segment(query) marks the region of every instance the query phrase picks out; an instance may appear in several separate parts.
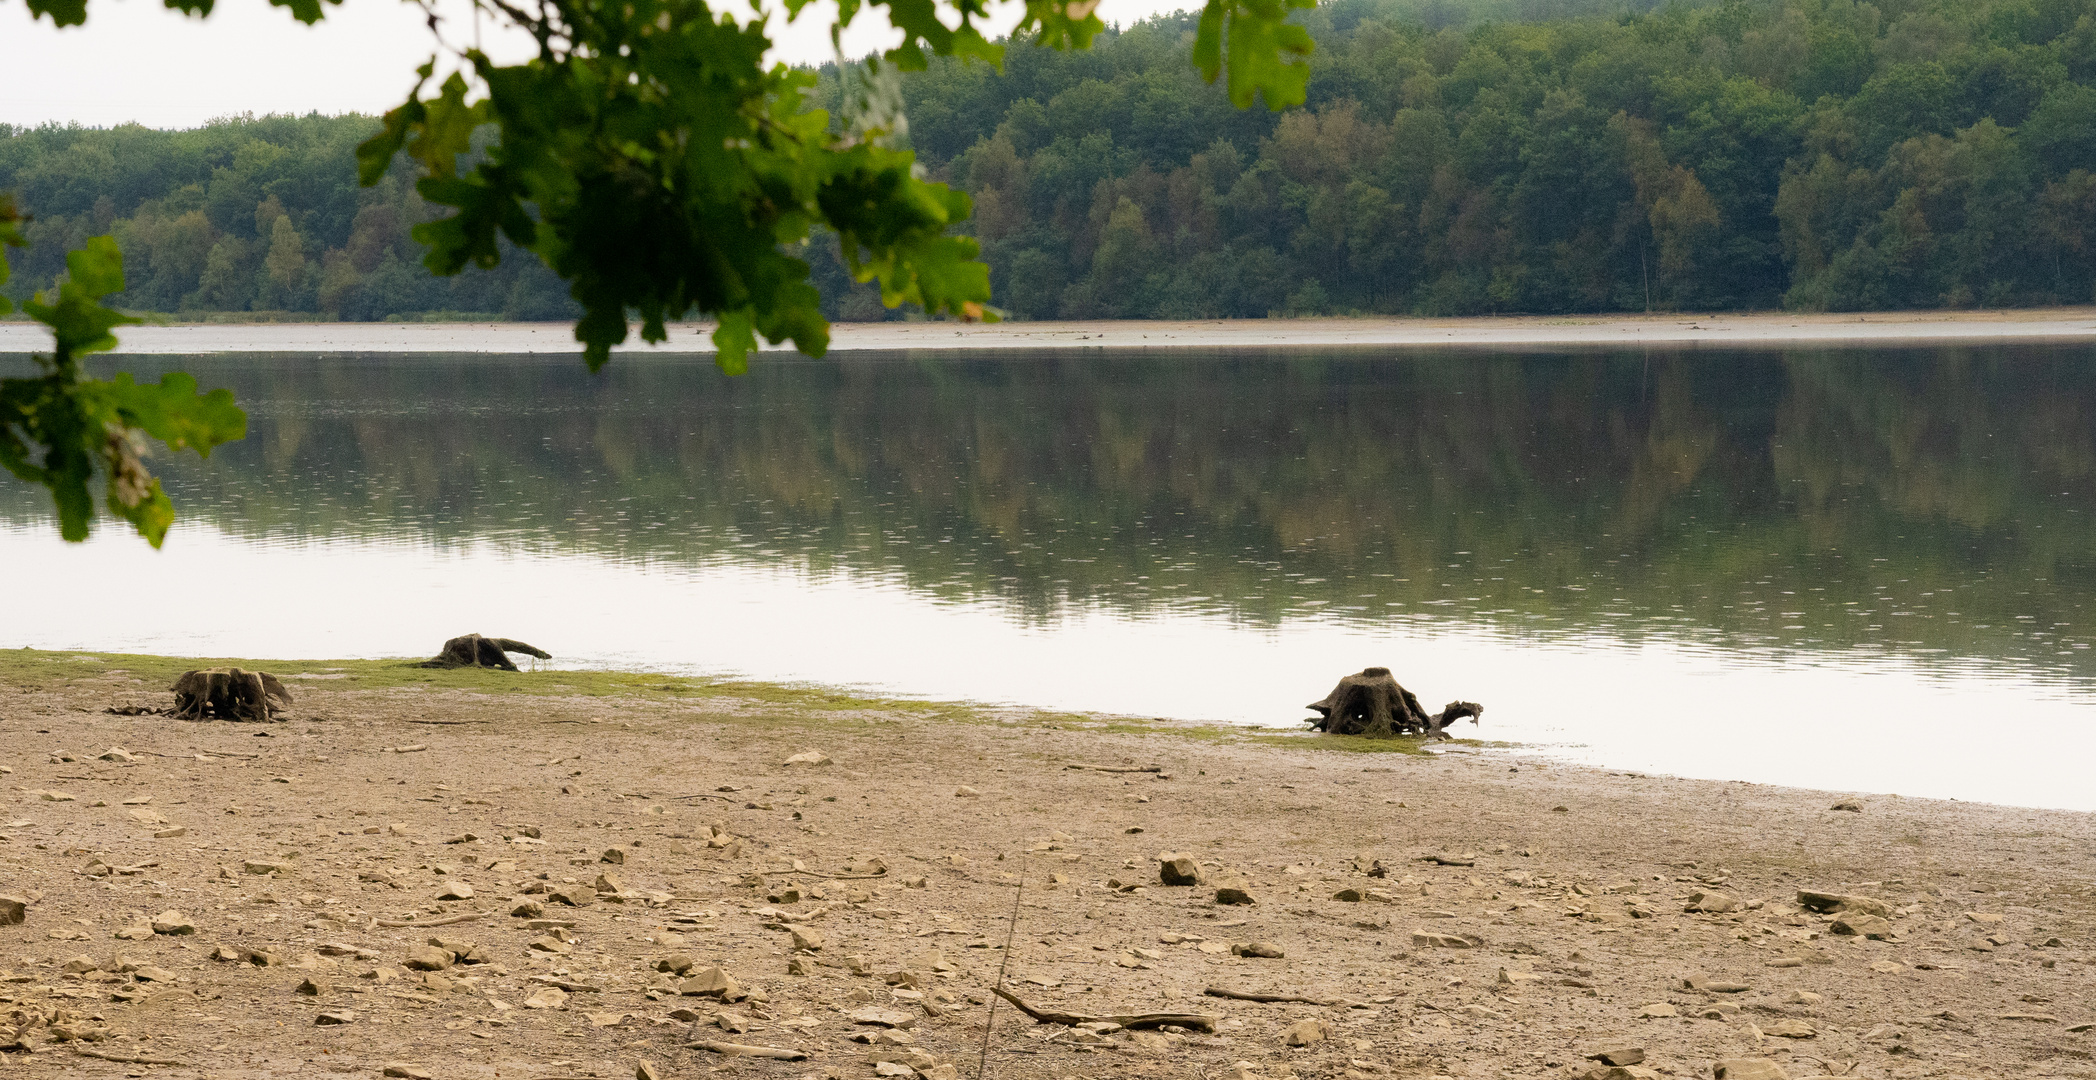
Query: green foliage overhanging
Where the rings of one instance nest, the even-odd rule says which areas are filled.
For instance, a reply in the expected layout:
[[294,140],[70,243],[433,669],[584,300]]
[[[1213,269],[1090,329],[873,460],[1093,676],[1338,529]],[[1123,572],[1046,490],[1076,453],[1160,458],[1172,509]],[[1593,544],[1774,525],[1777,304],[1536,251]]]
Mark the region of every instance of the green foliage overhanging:
[[[413,227],[428,269],[442,276],[500,264],[504,242],[533,253],[566,282],[582,310],[574,329],[590,369],[601,368],[637,313],[644,341],[664,341],[667,321],[696,313],[713,317],[719,367],[739,373],[760,336],[820,356],[829,341],[819,294],[796,251],[817,227],[832,232],[855,281],[878,283],[883,301],[967,319],[991,318],[988,272],[971,237],[949,234],[971,211],[967,195],[924,177],[875,102],[862,98],[839,125],[809,103],[814,74],[763,61],[770,44],[761,23],[742,24],[697,0],[475,0],[475,9],[530,34],[538,53],[524,64],[500,65],[476,48],[455,50],[459,67],[424,98],[439,59],[433,56],[412,93],[355,152],[359,183],[378,185],[403,153],[416,165],[418,195],[453,212]],[[70,279],[24,308],[57,338],[42,378],[0,381],[0,460],[19,476],[52,489],[66,539],[84,540],[93,511],[85,486],[98,467],[108,478],[111,509],[158,545],[173,509],[137,457],[141,435],[202,450],[237,433],[229,401],[85,378],[78,354],[115,346],[107,330],[125,320],[100,299],[123,288],[121,249],[102,236],[67,257]],[[1211,82],[1226,70],[1232,100],[1281,108],[1302,102],[1310,37],[1286,18],[1314,0],[1210,0],[1191,49],[1193,65]],[[933,58],[1000,64],[1005,50],[979,32],[987,0],[841,0],[832,40],[860,12],[880,7],[904,39],[870,66],[921,72]],[[1042,45],[1082,49],[1103,29],[1094,0],[1027,0],[1017,32]],[[293,222],[281,214],[272,221],[263,277],[288,290],[304,268]],[[86,0],[26,0],[32,15],[66,28],[87,20]],[[324,17],[323,0],[270,0],[307,24]],[[167,0],[178,11],[208,16],[214,0]],[[0,252],[22,240],[10,202]],[[797,18],[808,0],[784,0],[788,15]]]

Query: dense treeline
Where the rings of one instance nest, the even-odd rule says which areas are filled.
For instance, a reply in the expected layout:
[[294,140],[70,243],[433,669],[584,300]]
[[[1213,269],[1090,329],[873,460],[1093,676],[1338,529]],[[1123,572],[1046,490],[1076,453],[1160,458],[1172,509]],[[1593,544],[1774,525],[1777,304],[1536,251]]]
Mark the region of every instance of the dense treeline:
[[353,150],[378,128],[369,116],[229,118],[194,130],[164,131],[132,126],[104,129],[53,126],[25,129],[0,124],[0,191],[11,190],[33,219],[26,230],[31,247],[12,256],[16,273],[7,290],[19,298],[48,285],[64,268],[64,253],[94,235],[114,234],[124,252],[129,288],[114,301],[124,307],[159,312],[271,311],[359,320],[438,312],[532,319],[568,318],[575,310],[563,284],[534,258],[506,258],[500,268],[438,279],[419,266],[421,249],[408,230],[433,215],[400,172],[370,189],[358,188]]
[[1136,27],[1087,55],[1017,51],[1005,76],[947,63],[904,85],[913,141],[925,161],[977,195],[976,221],[1003,305],[1026,317],[1197,317],[1352,311],[1446,313],[1796,306],[1837,309],[2089,302],[2096,280],[2096,5],[2089,0],[1757,0],[1434,30],[1419,2],[1335,0],[1309,16],[1319,45],[1307,108],[1279,116],[1237,112],[1183,68],[1191,20],[1171,17]]
[[[969,190],[1000,305],[1022,318],[1262,316],[1271,313],[1472,313],[1788,307],[1842,309],[2089,302],[2096,283],[2096,0],[1735,0],[1654,7],[1649,0],[1333,0],[1305,17],[1318,41],[1308,107],[1283,114],[1235,110],[1187,67],[1191,16],[1166,16],[1105,37],[1089,52],[1013,49],[1004,72],[946,62],[902,82],[910,140],[931,172]],[[575,310],[559,281],[528,257],[443,280],[425,273],[407,231],[430,214],[406,183],[356,188],[351,150],[374,128],[369,117],[232,119],[191,131],[0,127],[0,181],[36,218],[11,293],[47,286],[82,237],[113,231],[125,251],[133,286],[120,303],[155,311],[287,311],[358,320],[441,312],[561,319]],[[808,249],[833,319],[891,318],[871,288],[852,285],[827,241]],[[832,67],[817,92],[827,106],[842,92]]]

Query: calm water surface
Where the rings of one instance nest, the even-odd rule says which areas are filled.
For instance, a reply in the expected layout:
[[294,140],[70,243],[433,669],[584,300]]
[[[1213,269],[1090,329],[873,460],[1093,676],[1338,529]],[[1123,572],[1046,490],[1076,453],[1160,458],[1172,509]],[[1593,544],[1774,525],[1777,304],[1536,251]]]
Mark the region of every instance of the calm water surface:
[[1344,672],[1383,663],[1433,706],[1459,696],[1488,706],[1480,734],[1615,768],[2096,810],[2095,669],[2085,611],[2096,596],[2096,350],[2019,348],[1768,352],[1049,354],[863,355],[827,362],[766,357],[749,377],[725,379],[703,358],[621,357],[599,378],[571,358],[273,356],[125,359],[129,370],[183,369],[235,390],[251,414],[250,438],[213,456],[159,462],[184,520],[158,554],[113,530],[78,548],[59,544],[33,491],[0,484],[0,559],[11,599],[0,646],[307,657],[415,655],[470,629],[532,641],[572,664],[868,685],[893,692],[1288,727]]

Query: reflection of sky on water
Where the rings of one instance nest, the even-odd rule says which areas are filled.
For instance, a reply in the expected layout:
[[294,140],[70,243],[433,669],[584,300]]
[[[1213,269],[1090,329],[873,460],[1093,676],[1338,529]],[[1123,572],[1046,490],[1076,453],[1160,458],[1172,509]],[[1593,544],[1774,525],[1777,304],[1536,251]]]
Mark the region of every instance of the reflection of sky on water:
[[[1075,606],[1050,622],[1021,618],[999,600],[941,600],[886,576],[760,568],[723,559],[691,566],[503,550],[492,545],[354,541],[262,542],[183,524],[159,554],[112,530],[77,548],[61,544],[48,528],[0,527],[0,565],[40,570],[9,575],[16,616],[0,626],[0,646],[276,657],[370,657],[432,652],[443,638],[470,630],[520,638],[554,651],[561,666],[603,666],[861,685],[901,693],[1232,723],[1288,725],[1345,670],[1387,663],[1431,706],[1459,696],[1488,705],[1480,736],[1546,747],[1563,758],[1628,770],[2096,811],[2085,763],[2096,758],[2088,688],[2038,667],[1857,648],[1810,652],[1718,646],[1651,630],[1629,641],[1598,628],[1525,630],[1506,622],[1402,622],[1383,627],[1312,615],[1257,626],[1194,613],[1133,615],[1101,605]],[[180,594],[158,617],[139,619],[139,596]],[[218,581],[203,603],[191,585]]]

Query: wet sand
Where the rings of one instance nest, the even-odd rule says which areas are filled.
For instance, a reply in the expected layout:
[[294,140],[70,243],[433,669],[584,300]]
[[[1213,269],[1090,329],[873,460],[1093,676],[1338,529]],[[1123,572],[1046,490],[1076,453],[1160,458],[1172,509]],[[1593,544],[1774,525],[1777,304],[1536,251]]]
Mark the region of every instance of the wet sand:
[[[1021,322],[974,326],[947,322],[836,324],[832,352],[950,349],[1116,348],[1255,349],[1283,347],[1489,347],[1505,349],[1562,347],[1915,346],[1960,343],[2096,341],[2096,306],[2021,310],[1824,314],[1756,314],[1414,319],[1360,318],[1169,321]],[[318,323],[314,324],[205,324],[130,327],[119,330],[121,354],[265,353],[560,353],[578,350],[567,323]],[[673,354],[710,353],[709,326],[679,323],[663,346],[629,345],[623,351]],[[0,322],[0,354],[35,351],[46,339],[32,323]]]

